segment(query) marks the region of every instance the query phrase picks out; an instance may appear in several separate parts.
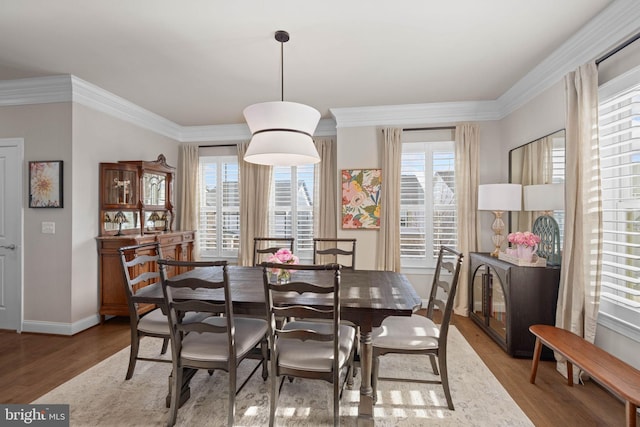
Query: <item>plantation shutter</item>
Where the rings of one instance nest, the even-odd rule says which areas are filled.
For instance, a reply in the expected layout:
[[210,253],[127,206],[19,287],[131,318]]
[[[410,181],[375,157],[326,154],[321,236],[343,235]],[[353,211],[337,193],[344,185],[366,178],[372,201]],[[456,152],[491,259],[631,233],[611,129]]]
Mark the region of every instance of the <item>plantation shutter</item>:
[[601,311],[625,322],[637,325],[640,318],[640,85],[637,78],[632,86],[611,96],[601,93],[599,113],[599,138],[602,182],[603,230],[603,247]]
[[455,247],[457,242],[455,193],[455,162],[454,145],[450,131],[444,134],[440,131],[414,136],[415,140],[422,138],[430,142],[404,142],[401,163],[401,189],[400,236],[401,258],[403,267],[434,267],[440,245]]

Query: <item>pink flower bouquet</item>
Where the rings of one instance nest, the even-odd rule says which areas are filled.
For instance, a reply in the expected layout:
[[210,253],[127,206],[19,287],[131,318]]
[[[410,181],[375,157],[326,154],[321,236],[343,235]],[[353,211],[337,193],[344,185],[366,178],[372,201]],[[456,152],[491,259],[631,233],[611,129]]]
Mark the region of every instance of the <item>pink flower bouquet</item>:
[[508,240],[511,244],[518,245],[522,245],[530,247],[536,246],[541,240],[539,236],[534,234],[530,231],[521,232],[511,233],[507,236]]
[[[295,265],[299,263],[299,258],[292,253],[289,249],[285,248],[280,248],[275,254],[271,254],[267,260],[267,262],[274,263]],[[270,273],[277,275],[279,281],[285,280],[289,280],[291,272],[285,269],[273,268]]]

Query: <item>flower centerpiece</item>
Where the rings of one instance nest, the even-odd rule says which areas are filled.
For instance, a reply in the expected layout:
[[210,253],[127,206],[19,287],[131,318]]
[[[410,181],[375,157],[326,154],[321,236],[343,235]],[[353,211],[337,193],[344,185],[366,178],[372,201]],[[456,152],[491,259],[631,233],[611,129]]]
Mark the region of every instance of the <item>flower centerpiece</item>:
[[[289,249],[285,248],[281,248],[275,253],[270,255],[267,261],[271,263],[288,264],[295,265],[299,263],[299,258],[292,253]],[[273,268],[270,273],[277,275],[277,281],[280,283],[285,283],[289,281],[291,277],[291,271],[283,268]]]
[[540,236],[536,235],[529,231],[519,232],[511,233],[507,236],[508,242],[516,246],[515,255],[519,258],[528,262],[532,262],[533,256],[537,252],[538,243],[540,243]]

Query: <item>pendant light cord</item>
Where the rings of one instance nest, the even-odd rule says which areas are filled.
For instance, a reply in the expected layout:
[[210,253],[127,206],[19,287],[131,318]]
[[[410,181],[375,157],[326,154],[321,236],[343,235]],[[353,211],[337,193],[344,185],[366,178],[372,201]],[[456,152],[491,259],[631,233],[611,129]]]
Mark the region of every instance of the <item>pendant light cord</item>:
[[283,54],[283,50],[284,42],[280,40],[281,50],[281,101],[284,101],[284,67]]

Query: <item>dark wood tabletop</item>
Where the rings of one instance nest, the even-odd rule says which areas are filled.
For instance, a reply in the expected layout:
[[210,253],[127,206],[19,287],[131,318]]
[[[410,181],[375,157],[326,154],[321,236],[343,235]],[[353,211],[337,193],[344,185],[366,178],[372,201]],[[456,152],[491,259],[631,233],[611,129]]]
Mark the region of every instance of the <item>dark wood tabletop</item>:
[[[420,308],[421,300],[410,283],[404,275],[396,272],[368,270],[343,270],[341,274],[341,305],[342,317],[359,325],[362,321],[371,322],[372,327],[379,326],[383,319],[391,315],[401,315],[408,316]],[[265,312],[262,267],[245,267],[229,266],[228,271],[235,313],[261,314]],[[158,283],[141,289],[136,295],[136,299],[141,302],[158,303],[163,300],[162,291]],[[332,284],[332,273],[324,271],[295,271],[292,280],[326,281],[327,284]],[[175,277],[197,277],[210,280],[221,280],[220,269],[202,268],[193,270]],[[326,304],[316,296],[312,297],[294,295],[293,303],[307,304],[320,307],[333,302],[331,297],[326,297]],[[222,300],[222,291],[212,291],[202,292],[189,290],[185,297],[215,300]],[[179,292],[176,297],[180,297]]]

